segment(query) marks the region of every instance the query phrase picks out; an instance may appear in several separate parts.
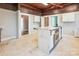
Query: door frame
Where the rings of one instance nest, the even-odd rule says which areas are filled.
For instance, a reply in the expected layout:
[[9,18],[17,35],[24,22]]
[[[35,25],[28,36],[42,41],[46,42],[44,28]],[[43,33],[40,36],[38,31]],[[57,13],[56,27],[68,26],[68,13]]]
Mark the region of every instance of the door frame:
[[[28,28],[26,28],[28,33],[27,34],[29,33],[29,26],[28,26],[29,24],[29,16],[27,15],[21,15],[21,21],[22,31],[24,30],[24,26],[26,26]],[[27,19],[24,18],[28,17],[27,18]],[[23,24],[27,23],[26,24],[26,25]],[[23,35],[22,33],[20,34]],[[28,21],[25,21],[26,20]]]
[[[18,38],[20,38],[22,36],[21,31],[21,16],[23,15],[27,15],[29,18],[30,14],[28,14],[20,12],[20,10],[18,10]],[[29,27],[29,23],[28,23],[28,27]],[[28,33],[29,35],[29,30]],[[29,20],[27,21],[29,22]],[[28,29],[29,29],[29,28],[28,28]]]

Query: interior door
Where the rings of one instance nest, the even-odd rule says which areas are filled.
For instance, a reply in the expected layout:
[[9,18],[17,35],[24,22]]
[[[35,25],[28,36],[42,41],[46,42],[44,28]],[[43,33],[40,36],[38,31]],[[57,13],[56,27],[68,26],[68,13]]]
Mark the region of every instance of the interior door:
[[44,17],[44,27],[48,27],[49,25],[49,17]]

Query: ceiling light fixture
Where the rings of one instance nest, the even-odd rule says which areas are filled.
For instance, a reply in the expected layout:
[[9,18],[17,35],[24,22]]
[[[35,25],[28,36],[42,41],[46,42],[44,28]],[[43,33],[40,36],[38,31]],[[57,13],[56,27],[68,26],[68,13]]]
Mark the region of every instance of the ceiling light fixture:
[[48,5],[48,3],[43,3],[44,5]]

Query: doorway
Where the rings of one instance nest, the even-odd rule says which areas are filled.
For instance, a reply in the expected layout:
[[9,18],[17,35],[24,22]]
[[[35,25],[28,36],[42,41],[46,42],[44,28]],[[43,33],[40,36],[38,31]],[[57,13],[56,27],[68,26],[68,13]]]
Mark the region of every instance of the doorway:
[[25,15],[21,15],[21,35],[24,35],[28,34],[29,30],[29,24],[28,26],[29,22],[29,16]]
[[44,27],[49,27],[49,17],[44,17]]
[[52,16],[52,22],[51,20],[52,24],[51,22],[52,27],[57,27],[58,25],[58,17],[56,16]]

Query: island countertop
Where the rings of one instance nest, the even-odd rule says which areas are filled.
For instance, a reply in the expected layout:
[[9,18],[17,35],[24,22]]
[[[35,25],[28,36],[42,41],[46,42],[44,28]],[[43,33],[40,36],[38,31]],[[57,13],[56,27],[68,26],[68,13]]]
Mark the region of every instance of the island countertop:
[[56,27],[40,27],[39,30],[43,29],[46,30],[55,30],[60,28],[60,26]]

